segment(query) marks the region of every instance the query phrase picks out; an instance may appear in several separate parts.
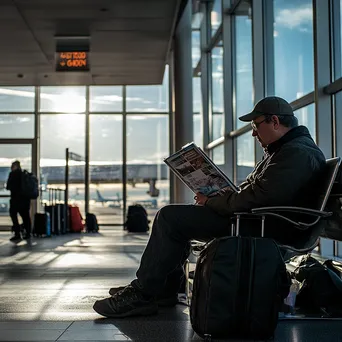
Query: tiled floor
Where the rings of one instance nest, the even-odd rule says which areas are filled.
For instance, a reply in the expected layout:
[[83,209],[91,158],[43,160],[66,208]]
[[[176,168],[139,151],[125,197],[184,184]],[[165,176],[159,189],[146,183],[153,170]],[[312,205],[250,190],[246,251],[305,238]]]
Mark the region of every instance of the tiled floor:
[[[181,305],[170,309],[161,309],[158,315],[148,317],[123,319],[103,319],[91,309],[95,300],[107,296],[107,292],[110,287],[128,283],[134,276],[147,240],[147,235],[129,235],[117,228],[110,230],[105,230],[98,234],[69,235],[44,239],[33,239],[31,245],[22,242],[16,246],[8,242],[9,233],[0,232],[0,341],[147,341],[177,341],[201,340],[194,334],[189,321],[188,307]],[[340,321],[281,321],[276,331],[275,341],[342,341],[342,325]]]

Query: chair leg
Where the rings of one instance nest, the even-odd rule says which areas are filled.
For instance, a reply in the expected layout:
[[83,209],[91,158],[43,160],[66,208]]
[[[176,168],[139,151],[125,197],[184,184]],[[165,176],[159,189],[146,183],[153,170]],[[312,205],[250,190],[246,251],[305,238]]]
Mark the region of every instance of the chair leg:
[[184,264],[185,282],[185,287],[186,297],[187,305],[191,306],[190,305],[190,291],[189,274],[189,259],[187,259]]

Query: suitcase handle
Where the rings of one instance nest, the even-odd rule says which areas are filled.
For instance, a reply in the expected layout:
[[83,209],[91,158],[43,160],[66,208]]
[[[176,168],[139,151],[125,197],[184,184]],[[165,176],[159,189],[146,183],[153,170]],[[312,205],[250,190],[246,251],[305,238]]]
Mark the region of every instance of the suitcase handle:
[[[240,232],[240,219],[242,215],[247,215],[251,216],[251,214],[249,213],[237,213],[236,216],[236,229],[234,233],[234,229],[235,227],[234,222],[232,222],[231,231],[231,236],[238,236]],[[264,237],[265,229],[265,215],[262,215],[261,218],[262,222],[261,223],[261,237]],[[254,217],[256,216],[254,215],[253,215]]]

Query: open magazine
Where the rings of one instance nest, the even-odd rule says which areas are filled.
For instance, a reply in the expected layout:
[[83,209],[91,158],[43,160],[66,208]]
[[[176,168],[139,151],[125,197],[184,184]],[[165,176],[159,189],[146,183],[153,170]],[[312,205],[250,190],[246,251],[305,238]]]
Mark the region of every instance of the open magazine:
[[186,145],[179,151],[164,159],[164,161],[180,179],[184,183],[195,193],[199,192],[207,196],[222,195],[228,188],[236,191],[240,190],[233,183],[214,163],[194,142]]

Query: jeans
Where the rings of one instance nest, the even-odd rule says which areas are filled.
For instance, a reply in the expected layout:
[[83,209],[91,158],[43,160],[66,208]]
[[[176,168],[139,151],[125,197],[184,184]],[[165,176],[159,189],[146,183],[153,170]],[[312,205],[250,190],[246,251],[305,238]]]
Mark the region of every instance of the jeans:
[[190,240],[194,239],[199,240],[207,241],[217,237],[228,236],[231,234],[231,221],[229,217],[222,217],[209,208],[204,206],[194,205],[167,205],[159,210],[155,218],[152,229],[150,238],[142,256],[141,263],[136,275],[137,279],[132,282],[132,285],[139,288],[145,294],[151,296],[161,295],[165,296],[177,293],[183,274],[183,265],[190,252]]
[[10,216],[12,220],[13,224],[13,229],[15,233],[15,235],[20,235],[20,227],[18,219],[18,213],[22,218],[24,227],[27,235],[31,235],[31,229],[30,208],[30,200],[20,201],[15,201],[11,200],[10,203]]

